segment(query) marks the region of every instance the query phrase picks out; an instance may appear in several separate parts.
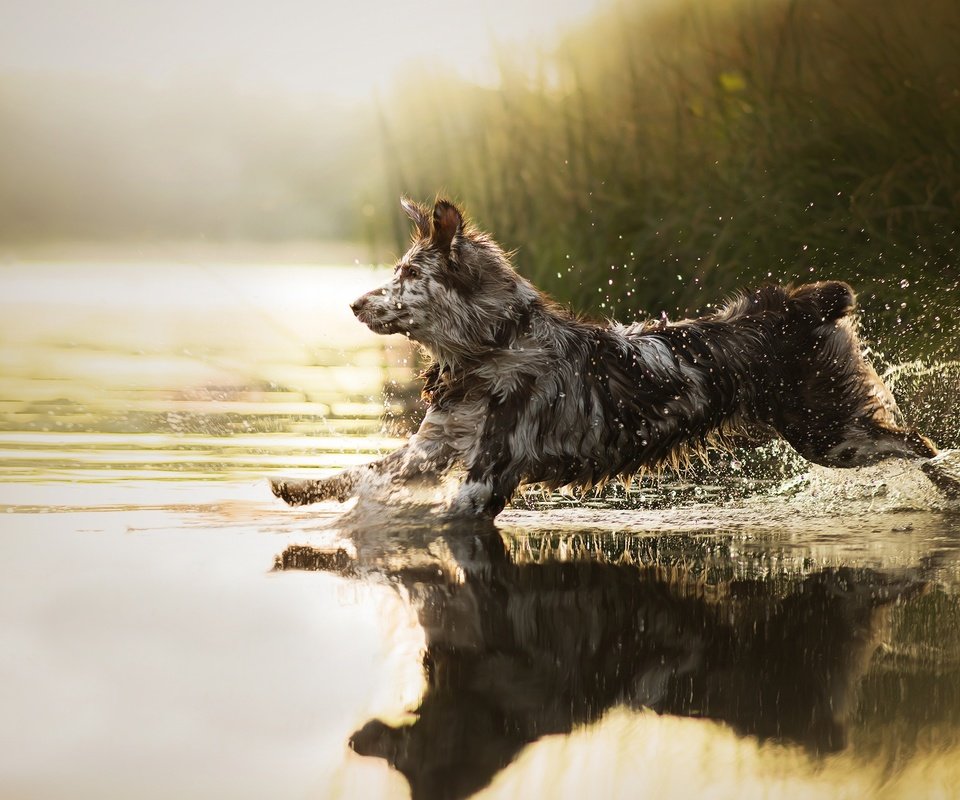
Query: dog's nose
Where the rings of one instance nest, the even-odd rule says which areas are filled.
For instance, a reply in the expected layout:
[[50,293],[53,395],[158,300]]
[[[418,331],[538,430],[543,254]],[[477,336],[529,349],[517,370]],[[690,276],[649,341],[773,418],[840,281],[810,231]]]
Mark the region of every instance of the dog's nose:
[[355,315],[359,313],[367,302],[367,297],[365,295],[358,298],[350,303],[350,307]]

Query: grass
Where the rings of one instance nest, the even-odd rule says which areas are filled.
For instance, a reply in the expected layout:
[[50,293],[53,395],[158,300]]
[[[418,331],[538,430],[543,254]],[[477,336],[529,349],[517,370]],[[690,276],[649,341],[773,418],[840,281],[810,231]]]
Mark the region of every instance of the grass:
[[[886,359],[955,357],[960,299],[956,245],[960,211],[960,5],[953,0],[803,0],[685,0],[657,6],[614,5],[568,36],[555,51],[536,54],[521,65],[503,52],[499,90],[470,85],[439,69],[412,75],[383,110],[384,171],[379,195],[432,197],[439,187],[465,202],[470,213],[508,248],[518,248],[517,267],[546,290],[584,311],[623,318],[645,314],[694,312],[743,285],[765,280],[802,281],[831,277],[850,280],[860,291],[867,332]],[[400,249],[406,227],[385,219],[381,229],[396,225]]]

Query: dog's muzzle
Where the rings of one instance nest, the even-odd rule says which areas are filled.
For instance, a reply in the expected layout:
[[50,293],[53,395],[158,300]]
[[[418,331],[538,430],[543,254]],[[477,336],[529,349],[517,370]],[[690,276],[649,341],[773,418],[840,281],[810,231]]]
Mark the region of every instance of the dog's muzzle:
[[366,293],[350,303],[350,308],[359,319],[364,309],[369,305],[369,293]]
[[373,300],[383,294],[382,290],[377,289],[365,294],[350,303],[350,308],[358,319],[376,333],[392,333],[400,330],[396,316],[387,312]]

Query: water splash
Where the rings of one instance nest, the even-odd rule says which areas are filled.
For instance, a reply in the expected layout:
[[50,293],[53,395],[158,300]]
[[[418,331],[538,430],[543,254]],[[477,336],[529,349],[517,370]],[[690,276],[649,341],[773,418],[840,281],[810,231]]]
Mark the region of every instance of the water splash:
[[942,448],[960,447],[960,359],[930,363],[920,360],[891,366],[881,376],[893,392],[904,415],[909,422],[931,438]]

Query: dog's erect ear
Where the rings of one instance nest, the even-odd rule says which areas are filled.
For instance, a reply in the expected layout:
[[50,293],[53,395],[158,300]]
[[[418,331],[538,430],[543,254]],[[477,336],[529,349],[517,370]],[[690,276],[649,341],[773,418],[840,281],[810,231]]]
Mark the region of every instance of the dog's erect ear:
[[433,210],[432,221],[431,240],[443,254],[449,254],[454,237],[462,232],[463,224],[463,217],[460,211],[454,204],[442,199],[438,199]]
[[416,226],[418,235],[422,238],[427,238],[430,234],[430,230],[429,213],[427,209],[408,197],[402,196],[400,202],[403,210]]

